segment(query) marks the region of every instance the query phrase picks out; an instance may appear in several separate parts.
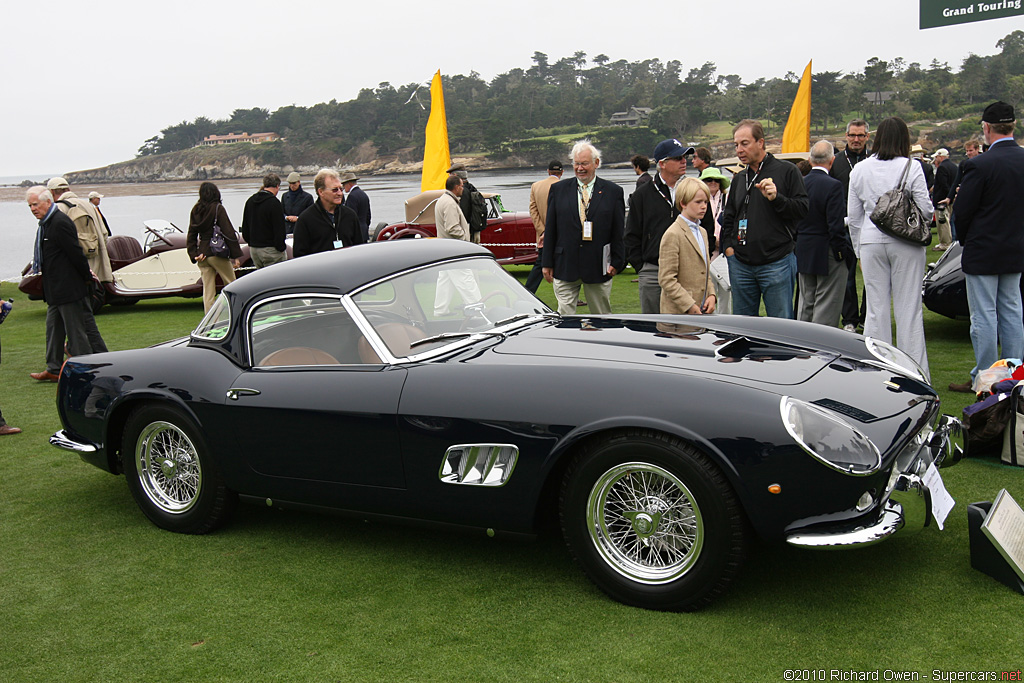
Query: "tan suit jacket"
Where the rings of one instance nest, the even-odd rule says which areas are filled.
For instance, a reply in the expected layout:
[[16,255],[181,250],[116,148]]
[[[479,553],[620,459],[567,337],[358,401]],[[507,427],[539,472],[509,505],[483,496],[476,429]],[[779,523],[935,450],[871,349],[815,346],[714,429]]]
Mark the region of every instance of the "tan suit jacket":
[[538,237],[544,234],[549,192],[551,185],[559,181],[559,177],[550,174],[548,177],[531,185],[529,211]]
[[437,237],[441,238],[458,239],[466,241],[471,241],[469,225],[460,207],[458,198],[449,190],[445,190],[444,194],[440,196],[436,202],[434,211]]
[[704,244],[703,255],[694,236],[683,217],[679,216],[666,230],[660,245],[658,281],[661,287],[660,312],[664,314],[686,314],[695,303],[702,308],[705,300],[713,291],[710,285],[709,270],[706,264],[708,239],[706,230],[699,227]]

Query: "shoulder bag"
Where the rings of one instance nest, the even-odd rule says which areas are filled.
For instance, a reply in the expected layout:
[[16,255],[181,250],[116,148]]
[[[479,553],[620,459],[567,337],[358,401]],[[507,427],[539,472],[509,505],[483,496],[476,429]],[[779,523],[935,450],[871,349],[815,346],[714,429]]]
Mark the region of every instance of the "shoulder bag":
[[211,237],[209,241],[209,246],[210,256],[214,256],[226,258],[230,258],[230,250],[225,237],[222,232],[215,216]]
[[928,222],[914,201],[912,193],[905,187],[913,159],[909,158],[905,167],[899,185],[895,188],[886,192],[880,196],[869,218],[883,233],[905,242],[918,246],[928,246],[931,242],[931,233]]

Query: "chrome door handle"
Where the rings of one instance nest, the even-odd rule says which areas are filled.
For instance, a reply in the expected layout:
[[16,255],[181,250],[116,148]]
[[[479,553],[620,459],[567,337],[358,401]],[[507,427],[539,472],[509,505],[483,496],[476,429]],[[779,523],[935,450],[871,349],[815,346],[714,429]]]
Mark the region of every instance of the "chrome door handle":
[[226,391],[226,397],[231,400],[237,400],[242,395],[260,395],[261,391],[247,388],[232,388]]

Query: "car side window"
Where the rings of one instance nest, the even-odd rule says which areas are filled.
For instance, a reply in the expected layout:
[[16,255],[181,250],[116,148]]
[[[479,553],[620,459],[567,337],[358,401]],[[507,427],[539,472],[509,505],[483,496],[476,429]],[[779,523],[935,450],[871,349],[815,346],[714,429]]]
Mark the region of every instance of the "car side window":
[[308,297],[298,296],[274,299],[261,305],[253,311],[250,320],[252,363],[255,367],[318,366],[349,365],[381,362],[368,343],[338,297]]

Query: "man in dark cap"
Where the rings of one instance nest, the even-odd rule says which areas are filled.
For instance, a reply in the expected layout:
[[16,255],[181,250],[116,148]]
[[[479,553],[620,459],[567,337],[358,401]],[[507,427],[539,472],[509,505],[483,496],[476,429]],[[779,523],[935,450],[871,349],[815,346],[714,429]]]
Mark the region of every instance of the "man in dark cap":
[[345,195],[344,205],[352,209],[356,214],[359,221],[360,232],[363,244],[369,241],[369,227],[371,220],[371,210],[369,197],[358,185],[359,178],[351,172],[344,172],[340,177]]
[[535,293],[543,279],[542,264],[542,253],[549,192],[551,186],[560,179],[563,173],[563,164],[557,160],[552,160],[547,167],[548,177],[531,185],[529,210],[536,232],[538,252],[533,268],[529,274],[524,285],[531,293]]
[[629,198],[629,208],[624,237],[627,260],[638,273],[641,313],[660,313],[661,288],[658,282],[658,261],[662,236],[678,215],[674,199],[674,186],[686,174],[686,156],[693,153],[693,148],[685,146],[676,139],[667,139],[657,144],[653,156],[658,165],[653,181],[640,186]]
[[297,172],[291,172],[287,178],[289,189],[282,195],[280,199],[285,216],[287,234],[292,234],[299,215],[308,208],[314,204],[314,197],[301,188],[301,175]]
[[963,247],[961,262],[965,274],[971,323],[971,337],[976,359],[970,383],[949,385],[950,390],[965,392],[984,389],[971,386],[978,372],[987,368],[1000,358],[1021,358],[1024,354],[1024,323],[1020,287],[1021,273],[1024,268],[1024,229],[1021,225],[1017,202],[1024,193],[1024,150],[1014,141],[1015,117],[1013,107],[1003,102],[996,102],[985,108],[982,118],[983,137],[989,148],[987,152],[961,163],[962,179],[953,207],[957,236]]

